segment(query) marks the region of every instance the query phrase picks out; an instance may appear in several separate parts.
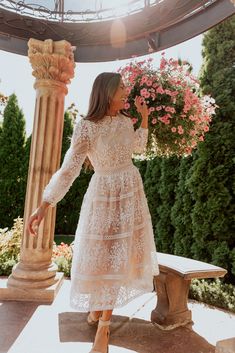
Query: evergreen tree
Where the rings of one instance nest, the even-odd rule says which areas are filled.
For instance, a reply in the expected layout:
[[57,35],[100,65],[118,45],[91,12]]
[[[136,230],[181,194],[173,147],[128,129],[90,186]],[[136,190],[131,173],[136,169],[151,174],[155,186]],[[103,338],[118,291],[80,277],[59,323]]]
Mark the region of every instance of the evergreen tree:
[[235,26],[235,18],[232,17],[213,28],[206,33],[203,40],[203,64],[200,75],[201,89],[203,94],[211,94],[215,99],[219,107],[211,125],[210,131],[206,135],[204,143],[200,143],[198,150],[198,157],[192,168],[188,184],[195,200],[195,204],[192,213],[194,243],[192,247],[193,253],[195,258],[213,263],[227,268],[230,273],[230,280],[235,281],[235,201],[235,172],[235,153],[235,73],[234,66],[235,44],[234,38]]
[[147,199],[150,212],[154,231],[155,239],[157,238],[156,231],[156,225],[159,219],[158,208],[159,207],[161,203],[161,199],[159,191],[159,184],[161,173],[161,166],[162,158],[160,157],[156,157],[148,161],[146,171],[144,179],[144,186],[145,192]]
[[178,180],[180,159],[174,156],[167,158],[163,158],[161,164],[161,174],[159,182],[159,191],[161,200],[160,205],[156,208],[159,215],[156,225],[156,241],[158,250],[167,253],[173,253],[174,249],[174,241],[173,243],[175,229],[171,221],[171,209],[175,202],[175,195],[176,187]]
[[193,208],[194,202],[191,194],[189,190],[186,182],[189,174],[190,168],[193,162],[193,156],[189,156],[181,159],[179,170],[179,179],[176,187],[176,191],[175,202],[171,210],[171,222],[175,229],[174,236],[174,254],[187,257],[192,257],[192,253],[191,248],[193,240],[192,220],[191,216],[191,212]]
[[16,95],[12,94],[9,99],[3,114],[3,118],[2,131],[0,135],[0,196],[0,219],[1,227],[11,227],[13,224],[13,220],[19,216],[23,216],[24,195],[23,178],[23,170],[22,157],[24,152],[25,138],[25,120],[22,112],[19,108]]

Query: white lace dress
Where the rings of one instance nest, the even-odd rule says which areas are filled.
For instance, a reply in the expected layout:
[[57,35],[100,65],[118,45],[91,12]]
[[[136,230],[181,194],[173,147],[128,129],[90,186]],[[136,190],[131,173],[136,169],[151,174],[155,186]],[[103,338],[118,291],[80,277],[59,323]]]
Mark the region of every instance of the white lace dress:
[[89,311],[111,309],[122,306],[134,298],[144,293],[153,291],[153,276],[159,273],[151,219],[141,177],[139,171],[133,164],[131,159],[133,152],[140,153],[146,148],[148,129],[140,128],[134,131],[131,119],[119,113],[115,118],[107,116],[97,123],[82,119],[75,125],[70,147],[65,156],[62,166],[52,177],[43,194],[43,199],[54,206],[63,197],[79,174],[86,156],[88,156],[94,168],[95,172],[92,176],[83,200],[76,232],[71,273],[71,291],[70,300],[71,306],[79,311]]

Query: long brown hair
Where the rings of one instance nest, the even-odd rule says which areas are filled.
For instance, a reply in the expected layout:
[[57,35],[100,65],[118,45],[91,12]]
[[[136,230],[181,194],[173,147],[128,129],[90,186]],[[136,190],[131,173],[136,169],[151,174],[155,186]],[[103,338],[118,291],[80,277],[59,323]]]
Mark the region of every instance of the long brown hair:
[[[100,120],[106,115],[108,110],[109,110],[111,101],[117,90],[119,86],[121,78],[120,73],[104,72],[99,74],[94,81],[92,89],[90,96],[89,103],[88,112],[84,119],[89,120],[94,122],[94,123]],[[89,169],[89,171],[93,169],[91,162],[87,157],[84,162],[85,170]]]
[[110,107],[111,101],[119,86],[121,78],[120,73],[104,72],[97,76],[93,84],[93,85],[90,97],[89,102],[88,112],[85,118],[94,122],[102,119],[106,114]]

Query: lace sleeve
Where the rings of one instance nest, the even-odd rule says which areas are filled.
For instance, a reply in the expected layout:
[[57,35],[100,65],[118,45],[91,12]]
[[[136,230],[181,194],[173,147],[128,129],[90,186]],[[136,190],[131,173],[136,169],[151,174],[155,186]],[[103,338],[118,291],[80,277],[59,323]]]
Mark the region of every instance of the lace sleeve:
[[135,130],[134,135],[134,147],[133,152],[136,153],[141,153],[145,152],[146,147],[148,138],[148,129],[146,128],[139,127],[139,128]]
[[64,196],[67,193],[73,182],[80,173],[82,165],[85,159],[90,146],[90,142],[87,123],[86,121],[82,119],[75,126],[70,146],[66,153],[62,164],[59,170],[56,171],[51,178],[48,184],[45,188],[43,193],[42,200],[47,202],[51,204],[51,206],[55,206]]

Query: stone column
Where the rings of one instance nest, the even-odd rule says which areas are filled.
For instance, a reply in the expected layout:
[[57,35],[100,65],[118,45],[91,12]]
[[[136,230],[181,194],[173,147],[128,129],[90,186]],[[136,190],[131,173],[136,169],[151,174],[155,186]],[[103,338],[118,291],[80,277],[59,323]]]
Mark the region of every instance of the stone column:
[[63,275],[56,273],[58,267],[51,260],[54,235],[56,208],[48,207],[46,216],[39,227],[38,236],[34,237],[27,232],[26,227],[28,219],[31,214],[41,203],[42,193],[46,185],[49,181],[52,175],[59,167],[60,162],[62,138],[64,118],[64,98],[68,91],[66,86],[74,75],[74,66],[73,48],[68,42],[64,41],[53,42],[52,40],[39,41],[31,38],[28,43],[29,50],[28,53],[29,59],[33,69],[33,75],[36,79],[34,86],[36,93],[36,98],[34,123],[31,146],[26,197],[24,215],[24,227],[20,258],[19,263],[15,266],[7,283],[7,299],[16,300],[52,301],[61,284]]

